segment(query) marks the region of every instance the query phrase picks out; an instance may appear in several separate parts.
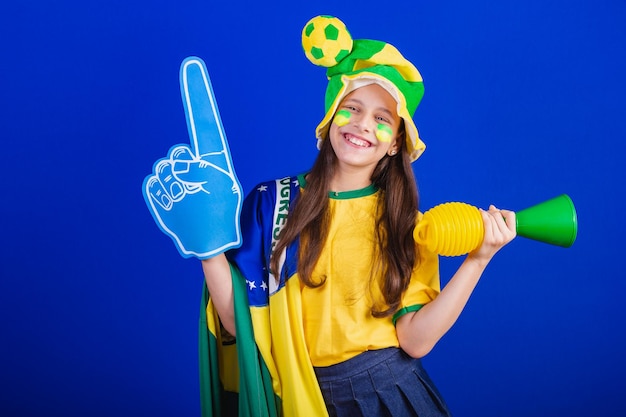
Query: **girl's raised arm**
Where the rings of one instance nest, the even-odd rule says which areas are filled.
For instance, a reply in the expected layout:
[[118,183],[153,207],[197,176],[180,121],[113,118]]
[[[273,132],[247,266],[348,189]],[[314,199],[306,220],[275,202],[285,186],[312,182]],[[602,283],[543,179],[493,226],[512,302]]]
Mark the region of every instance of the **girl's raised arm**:
[[491,205],[489,211],[481,211],[485,228],[485,233],[482,245],[469,255],[439,295],[432,301],[416,312],[408,313],[399,318],[396,324],[396,329],[401,348],[406,351],[409,355],[417,358],[425,356],[451,327],[455,323],[470,297],[488,263],[499,250],[516,236],[515,219],[515,213],[511,211],[500,210]]
[[234,317],[234,304],[232,280],[230,265],[225,255],[223,253],[211,258],[202,260],[202,266],[207,287],[212,301],[216,309],[223,327],[232,335],[235,336],[236,332]]

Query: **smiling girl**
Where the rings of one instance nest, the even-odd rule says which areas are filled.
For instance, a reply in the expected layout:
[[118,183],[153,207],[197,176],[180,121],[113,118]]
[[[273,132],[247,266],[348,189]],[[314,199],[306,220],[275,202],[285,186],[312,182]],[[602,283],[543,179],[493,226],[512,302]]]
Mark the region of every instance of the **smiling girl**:
[[[355,40],[349,53],[327,70],[326,115],[316,130],[320,152],[311,170],[303,175],[261,184],[245,200],[242,216],[243,247],[203,261],[206,284],[224,329],[236,336],[237,329],[234,312],[233,279],[246,281],[255,341],[269,372],[284,415],[379,416],[449,416],[448,408],[420,362],[456,321],[490,260],[498,250],[515,237],[515,213],[491,207],[482,213],[486,233],[481,247],[469,254],[444,289],[440,289],[438,256],[414,242],[413,231],[420,218],[416,183],[411,165],[425,149],[412,119],[423,92],[422,78],[416,68],[389,44],[370,40]],[[346,28],[335,18],[319,17],[306,24],[305,33],[310,32],[311,24],[334,24],[340,31]]]

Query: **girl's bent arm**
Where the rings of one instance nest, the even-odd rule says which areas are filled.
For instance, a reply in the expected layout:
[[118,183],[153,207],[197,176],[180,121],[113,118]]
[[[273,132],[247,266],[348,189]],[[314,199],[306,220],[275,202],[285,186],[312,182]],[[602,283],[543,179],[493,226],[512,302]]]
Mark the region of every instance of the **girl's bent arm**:
[[210,297],[216,309],[223,327],[232,335],[235,336],[236,332],[234,317],[234,303],[232,281],[230,266],[224,254],[220,254],[212,258],[202,260],[202,266],[206,283]]
[[399,318],[396,324],[396,330],[401,348],[414,357],[424,357],[451,327],[455,323],[470,297],[488,263],[499,249],[509,242],[516,236],[515,225],[515,213],[506,210],[501,211],[491,206],[488,212],[482,211],[483,220],[485,227],[485,235],[481,247],[469,255],[439,295],[432,301],[416,312],[406,314]]

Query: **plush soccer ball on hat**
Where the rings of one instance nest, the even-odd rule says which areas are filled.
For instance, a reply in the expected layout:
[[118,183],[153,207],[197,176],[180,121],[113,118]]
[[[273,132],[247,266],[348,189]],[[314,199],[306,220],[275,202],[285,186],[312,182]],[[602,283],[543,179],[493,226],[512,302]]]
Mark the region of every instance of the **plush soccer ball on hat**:
[[332,67],[338,63],[351,52],[353,43],[352,38],[345,25],[342,21],[335,17],[322,15],[315,17],[308,22],[303,29],[302,34],[302,44],[305,54],[310,61],[316,65],[326,67]]

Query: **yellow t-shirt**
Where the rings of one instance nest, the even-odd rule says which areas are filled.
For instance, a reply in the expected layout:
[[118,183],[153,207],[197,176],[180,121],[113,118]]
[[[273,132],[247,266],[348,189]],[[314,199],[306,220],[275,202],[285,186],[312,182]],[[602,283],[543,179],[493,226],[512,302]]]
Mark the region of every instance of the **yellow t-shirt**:
[[[344,361],[365,351],[391,347],[399,345],[392,317],[375,318],[370,313],[374,300],[383,300],[378,285],[371,285],[370,275],[372,270],[375,246],[375,217],[378,193],[372,186],[361,190],[330,194],[331,222],[326,244],[313,273],[313,278],[326,277],[326,282],[318,288],[311,288],[301,285],[304,331],[307,346],[313,366],[327,366]],[[394,317],[416,310],[436,297],[440,290],[438,259],[436,254],[428,253],[424,247],[418,247],[419,257],[408,288],[403,295],[399,312]]]

